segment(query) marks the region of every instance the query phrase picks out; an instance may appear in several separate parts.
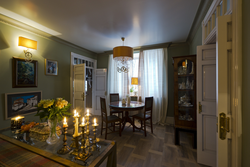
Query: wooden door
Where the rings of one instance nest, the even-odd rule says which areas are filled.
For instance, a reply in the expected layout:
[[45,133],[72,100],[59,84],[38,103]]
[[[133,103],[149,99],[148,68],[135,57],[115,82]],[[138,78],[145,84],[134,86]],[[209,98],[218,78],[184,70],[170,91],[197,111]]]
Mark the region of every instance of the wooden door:
[[232,151],[231,127],[231,121],[232,119],[231,114],[232,110],[233,102],[231,95],[232,71],[232,23],[232,15],[226,15],[224,16],[219,16],[217,19],[217,27],[216,32],[217,30],[216,47],[216,88],[216,113],[218,120],[217,146],[217,166],[219,167],[221,166],[226,167],[231,166],[232,158],[230,158],[232,154],[231,149]]
[[80,115],[84,115],[85,107],[85,64],[77,64],[79,65],[74,65],[74,95],[73,97],[74,109],[76,109],[79,114]]
[[[101,115],[100,101],[100,97],[104,97],[105,99],[106,95],[106,83],[107,79],[106,81],[107,76],[106,78],[107,73],[106,71],[108,70],[104,69],[96,69],[95,78],[95,83],[96,81],[95,88],[95,100],[96,102],[94,108],[94,115]],[[106,101],[108,101],[107,99]]]
[[216,114],[216,45],[214,44],[212,45],[205,45],[197,47],[197,162],[203,164],[210,166],[216,166],[216,125],[217,121]]

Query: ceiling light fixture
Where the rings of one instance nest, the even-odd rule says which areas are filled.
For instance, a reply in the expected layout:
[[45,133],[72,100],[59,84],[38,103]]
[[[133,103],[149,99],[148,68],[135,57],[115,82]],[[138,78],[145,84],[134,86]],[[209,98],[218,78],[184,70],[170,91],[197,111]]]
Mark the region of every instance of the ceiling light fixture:
[[[113,58],[117,63],[117,70],[119,73],[123,72],[128,73],[129,71],[129,66],[130,62],[133,58],[133,48],[126,46],[119,46],[114,48],[113,49]],[[122,37],[123,45],[124,45],[124,41],[125,39],[126,38]]]
[[34,49],[37,50],[37,41],[32,40],[27,38],[21,37],[19,37],[18,47],[19,46],[21,46],[27,48],[27,50],[24,50],[25,56],[25,61],[30,62],[32,62],[32,54],[29,49],[30,47],[30,49]]

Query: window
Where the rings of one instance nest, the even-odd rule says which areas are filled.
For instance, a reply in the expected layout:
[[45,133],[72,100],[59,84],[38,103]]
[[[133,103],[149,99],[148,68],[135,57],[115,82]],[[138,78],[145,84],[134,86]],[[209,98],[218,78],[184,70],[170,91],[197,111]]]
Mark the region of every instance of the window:
[[[131,62],[129,70],[129,85],[130,95],[137,95],[138,89],[138,85],[131,85],[131,79],[132,77],[136,77],[138,78],[139,62],[139,53],[134,53],[133,56],[133,60]],[[131,92],[132,91],[134,92]]]

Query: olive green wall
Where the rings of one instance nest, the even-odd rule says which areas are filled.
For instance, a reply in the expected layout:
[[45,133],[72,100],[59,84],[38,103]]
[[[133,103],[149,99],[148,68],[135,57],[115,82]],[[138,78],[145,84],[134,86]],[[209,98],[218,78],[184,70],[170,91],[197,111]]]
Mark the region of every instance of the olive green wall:
[[[180,56],[189,55],[189,45],[185,43],[186,44],[175,45],[177,46],[172,46],[168,48],[168,100],[169,98],[168,105],[168,116],[173,117],[174,115],[174,100],[173,98],[174,94],[173,89],[174,91],[173,71],[174,73],[172,62],[172,57]],[[97,68],[108,68],[108,62],[109,54],[107,53],[97,54]]]
[[97,68],[107,68],[108,69],[109,54],[110,53],[101,53],[103,54],[98,54],[97,59]]
[[[0,23],[0,76],[1,80],[0,85],[0,129],[5,128],[10,126],[10,120],[5,120],[5,93],[36,91],[41,90],[42,92],[42,98],[50,98],[63,97],[69,101],[70,99],[70,59],[71,51],[91,58],[96,59],[96,55],[93,53],[83,51],[58,42],[27,32],[2,23]],[[37,50],[32,51],[33,55],[33,59],[38,61],[38,88],[12,88],[12,58],[13,56],[21,58],[24,58],[24,53],[22,49],[17,46],[18,36],[23,36],[32,39],[36,41],[38,45]],[[58,61],[58,76],[46,76],[44,73],[44,64],[45,59],[50,59]],[[31,120],[39,121],[38,117],[34,117],[34,114],[30,114],[25,116],[25,120]]]
[[202,27],[200,26],[191,42],[190,43],[190,55],[198,53],[197,52],[197,46],[202,45]]
[[173,117],[174,115],[174,68],[172,64],[173,61],[172,60],[173,57],[189,55],[189,45],[187,44],[182,44],[184,45],[180,45],[169,47],[168,50],[168,109],[167,116]]
[[242,17],[243,28],[242,33],[243,37],[242,44],[243,53],[242,60],[242,72],[243,70],[242,76],[243,80],[242,81],[243,85],[242,86],[242,147],[242,166],[245,167],[249,167],[250,165],[250,157],[249,159],[250,151],[250,129],[249,131],[250,123],[249,119],[250,117],[250,102],[249,104],[250,98],[250,68],[249,64],[250,60],[250,30],[250,12],[249,8],[250,6],[250,1],[248,0],[243,0],[242,3],[242,11],[243,19]]

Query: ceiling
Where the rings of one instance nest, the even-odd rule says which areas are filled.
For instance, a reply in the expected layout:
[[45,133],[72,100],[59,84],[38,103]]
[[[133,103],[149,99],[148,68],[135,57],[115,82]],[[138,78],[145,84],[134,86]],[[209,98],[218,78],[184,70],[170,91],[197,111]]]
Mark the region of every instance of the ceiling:
[[171,42],[184,42],[186,41],[201,0],[117,0],[0,0],[0,13],[6,15],[4,12],[9,12],[9,15],[14,14],[13,18],[26,23],[34,27],[41,26],[39,29],[48,32],[62,39],[89,50],[98,53],[111,50],[116,46],[124,45],[122,44],[121,37],[125,37],[125,46],[136,47]]

